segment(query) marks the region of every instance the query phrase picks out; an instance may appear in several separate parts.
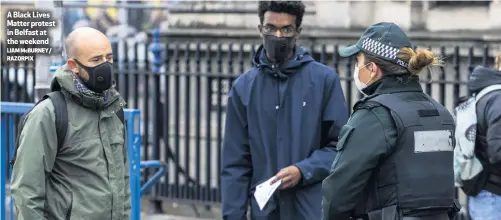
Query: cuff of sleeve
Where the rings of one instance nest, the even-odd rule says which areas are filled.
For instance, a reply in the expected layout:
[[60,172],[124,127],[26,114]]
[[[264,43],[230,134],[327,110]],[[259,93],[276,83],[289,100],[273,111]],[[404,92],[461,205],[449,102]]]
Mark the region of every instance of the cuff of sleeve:
[[309,168],[308,170],[308,162],[303,160],[295,164],[296,167],[300,170],[302,177],[302,178],[299,184],[303,185],[307,185],[312,179],[313,178],[313,174]]

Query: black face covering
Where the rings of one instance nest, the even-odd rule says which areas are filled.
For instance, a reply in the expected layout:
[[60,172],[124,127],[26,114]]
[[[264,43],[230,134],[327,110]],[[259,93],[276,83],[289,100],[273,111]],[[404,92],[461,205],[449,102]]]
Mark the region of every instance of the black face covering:
[[113,79],[113,65],[109,62],[105,62],[93,67],[89,67],[82,64],[76,59],[75,60],[82,68],[86,70],[89,75],[89,80],[85,81],[81,76],[79,76],[83,84],[89,89],[95,92],[100,93],[110,88],[112,84]]
[[293,50],[295,42],[295,36],[287,37],[277,37],[273,35],[265,35],[264,38],[264,47],[268,56],[276,61],[276,63],[283,63],[288,57],[289,53]]

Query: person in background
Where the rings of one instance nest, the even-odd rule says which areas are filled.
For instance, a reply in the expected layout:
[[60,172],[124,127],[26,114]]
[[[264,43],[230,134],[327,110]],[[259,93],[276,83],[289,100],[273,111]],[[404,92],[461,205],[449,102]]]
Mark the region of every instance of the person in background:
[[[222,191],[222,219],[235,220],[245,219],[249,203],[251,219],[287,220],[296,219],[312,220],[321,218],[321,181],[328,175],[330,167],[336,154],[335,148],[340,128],[347,122],[348,110],[338,75],[330,68],[314,60],[305,48],[296,43],[300,35],[305,6],[301,1],[259,1],[258,13],[261,22],[258,27],[264,43],[258,49],[253,60],[254,67],[234,81],[228,96],[224,137],[222,151],[221,187]],[[261,211],[253,195],[256,186],[268,180],[274,183],[281,180],[279,188],[273,195]]]
[[[501,219],[501,89],[489,92],[476,102],[477,127],[475,143],[475,155],[481,163],[483,167],[482,172],[475,178],[467,184],[462,187],[463,191],[469,196],[468,200],[469,212],[472,220],[486,220],[488,219],[497,220]],[[497,54],[495,62],[494,69],[481,66],[476,67],[470,76],[468,83],[468,87],[470,94],[477,94],[484,89],[490,86],[497,85],[501,86],[501,52]]]
[[130,219],[131,204],[129,182],[129,167],[127,154],[125,126],[117,112],[123,112],[125,101],[114,87],[113,78],[113,51],[109,40],[104,34],[95,29],[86,27],[76,29],[68,35],[66,41],[67,63],[58,69],[54,75],[51,87],[52,91],[61,91],[67,107],[67,130],[60,149],[58,142],[60,133],[56,126],[56,114],[54,100],[46,99],[40,102],[26,115],[23,129],[19,136],[19,143],[13,169],[11,186],[15,207],[16,220],[72,219],[113,220]]
[[414,50],[410,40],[397,24],[386,22],[382,22],[373,25],[366,30],[356,44],[339,50],[340,57],[356,56],[356,63],[353,75],[356,87],[366,96],[354,105],[352,114],[347,124],[342,127],[337,148],[338,152],[329,175],[323,182],[323,220],[345,220],[352,219],[385,220],[421,220],[445,220],[457,211],[455,192],[453,163],[454,135],[455,121],[446,108],[424,93],[421,87],[418,74],[425,68],[442,63],[431,51],[419,49]]

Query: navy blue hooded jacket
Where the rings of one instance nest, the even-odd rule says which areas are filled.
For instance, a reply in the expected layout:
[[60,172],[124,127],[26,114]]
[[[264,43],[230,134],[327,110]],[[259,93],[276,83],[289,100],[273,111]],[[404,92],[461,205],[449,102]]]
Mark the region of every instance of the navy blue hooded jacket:
[[[331,69],[313,59],[303,47],[296,45],[295,56],[280,67],[273,66],[266,57],[262,45],[253,60],[254,67],[236,79],[229,93],[226,116],[226,121],[222,152],[222,165],[221,178],[223,219],[245,219],[247,207],[250,203],[252,219],[272,219],[276,220],[305,219],[321,219],[321,184],[323,179],[328,176],[330,168],[336,154],[335,149],[340,128],[348,121],[348,110],[338,75]],[[256,186],[274,176],[281,169],[292,165],[297,166],[302,174],[302,180],[295,187],[284,190],[277,190],[264,208],[260,210],[253,195]]]

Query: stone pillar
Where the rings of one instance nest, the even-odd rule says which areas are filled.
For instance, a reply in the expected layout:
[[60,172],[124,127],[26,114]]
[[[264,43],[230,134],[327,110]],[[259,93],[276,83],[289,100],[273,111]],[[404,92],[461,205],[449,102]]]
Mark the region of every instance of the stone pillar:
[[501,0],[493,0],[490,5],[489,10],[489,21],[491,29],[496,29],[501,30]]
[[334,0],[329,1],[319,1],[315,2],[316,14],[316,26],[324,28],[350,28],[350,18],[351,20],[350,13],[350,1]]

